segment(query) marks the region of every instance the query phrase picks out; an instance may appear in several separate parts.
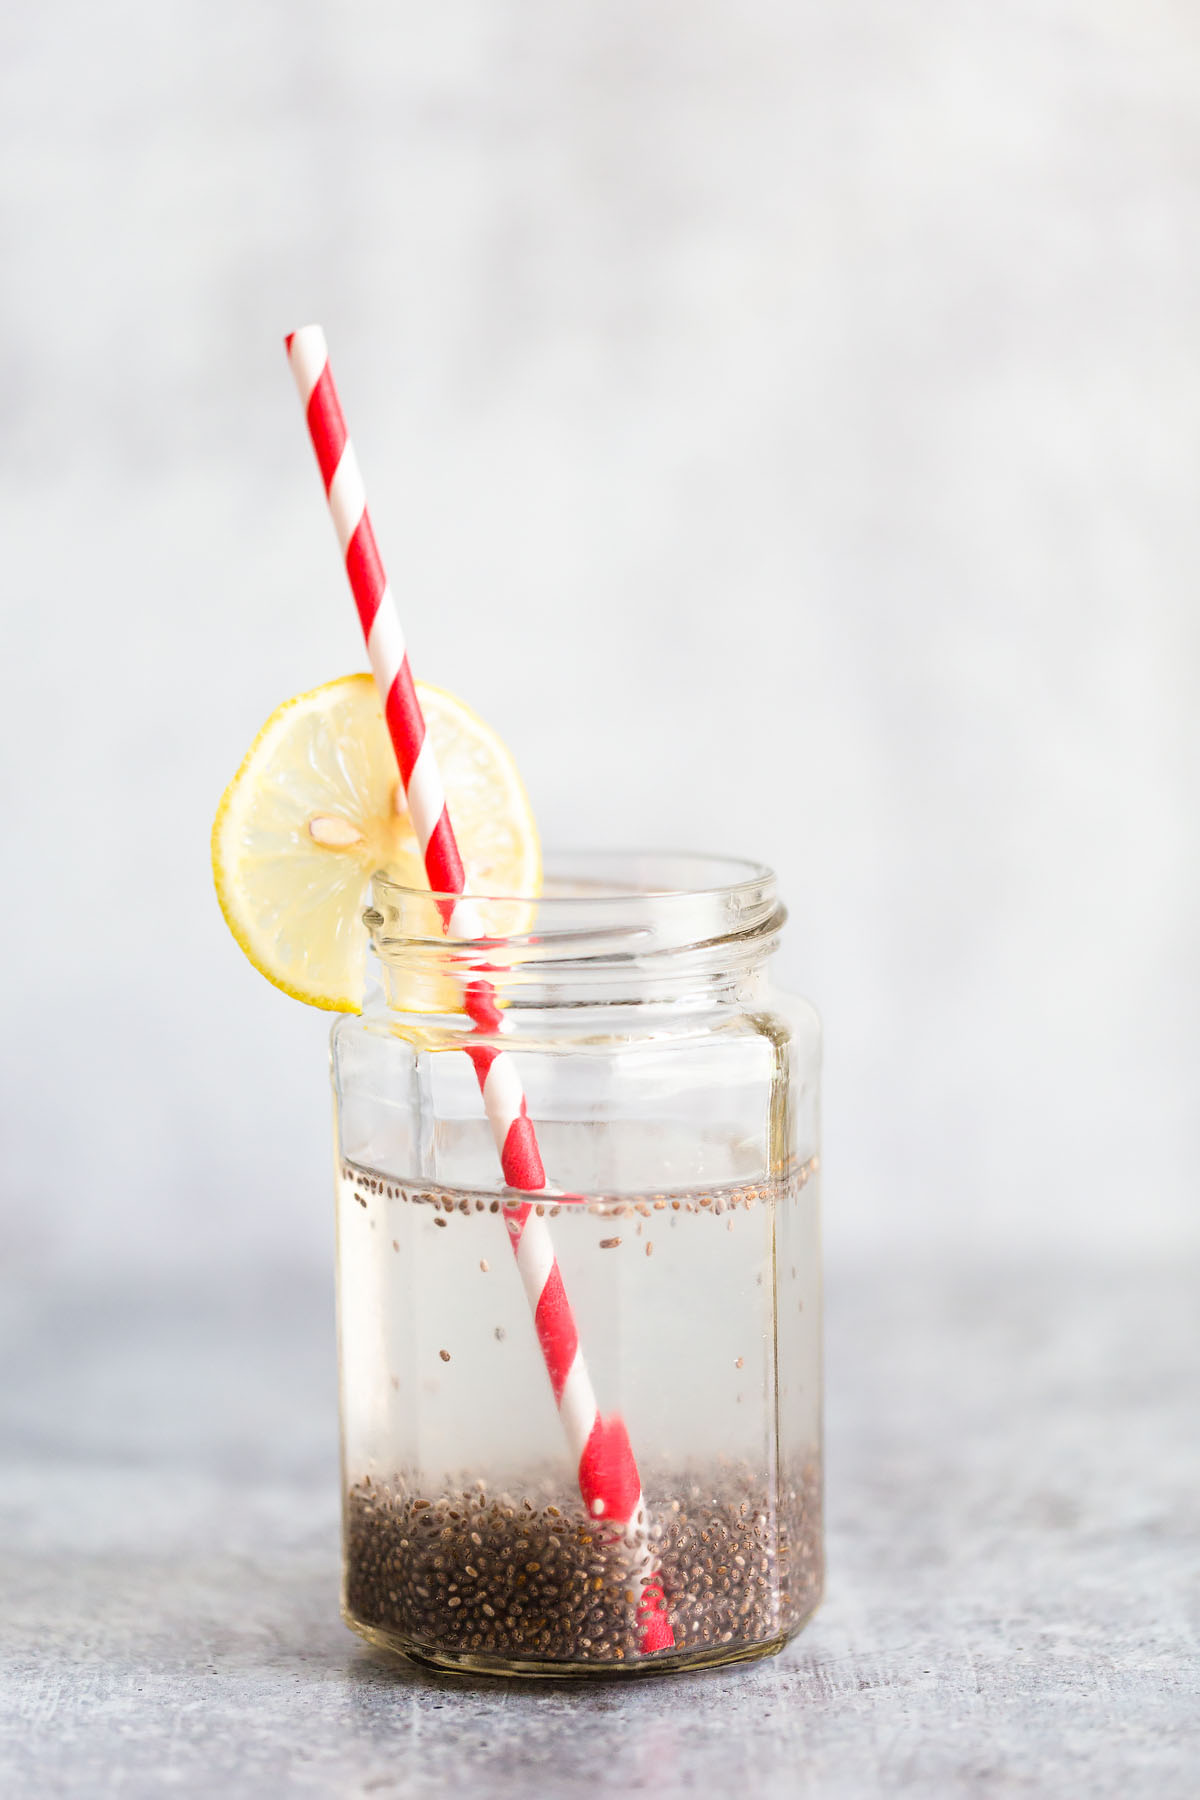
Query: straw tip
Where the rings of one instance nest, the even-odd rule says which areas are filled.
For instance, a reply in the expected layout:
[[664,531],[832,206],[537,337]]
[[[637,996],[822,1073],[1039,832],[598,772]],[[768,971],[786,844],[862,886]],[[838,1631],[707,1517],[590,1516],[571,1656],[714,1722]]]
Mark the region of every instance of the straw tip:
[[319,342],[324,344],[324,335],[321,326],[317,324],[309,324],[295,329],[287,333],[284,339],[286,352],[290,355],[297,339],[302,339],[314,343]]

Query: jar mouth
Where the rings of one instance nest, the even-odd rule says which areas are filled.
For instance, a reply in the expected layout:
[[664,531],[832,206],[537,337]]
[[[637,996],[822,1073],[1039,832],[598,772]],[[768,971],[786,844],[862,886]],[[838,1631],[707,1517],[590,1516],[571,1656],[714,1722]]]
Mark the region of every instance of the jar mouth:
[[[540,891],[535,894],[503,892],[470,895],[480,905],[543,905],[584,908],[603,904],[617,910],[622,904],[653,900],[686,900],[752,906],[766,884],[774,888],[774,872],[766,865],[747,859],[690,852],[584,850],[547,852],[545,874]],[[396,883],[382,870],[372,878],[375,894],[386,899],[418,899],[425,903],[452,905],[459,896]]]
[[444,927],[458,897],[407,887],[380,873],[373,878],[372,904],[364,916],[375,952],[386,965],[463,961],[463,943],[487,950],[490,967],[517,980],[570,968],[676,962],[688,953],[760,956],[772,948],[785,917],[771,869],[748,859],[676,851],[549,851],[541,893],[533,895],[470,895],[473,936],[448,938]]

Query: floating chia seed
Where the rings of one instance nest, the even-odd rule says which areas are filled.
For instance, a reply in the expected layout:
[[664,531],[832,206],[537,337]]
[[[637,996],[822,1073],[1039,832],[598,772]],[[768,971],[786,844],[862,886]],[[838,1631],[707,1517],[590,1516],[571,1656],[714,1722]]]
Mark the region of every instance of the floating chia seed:
[[[411,1186],[387,1187],[354,1162],[342,1161],[341,1175],[359,1206],[368,1209],[368,1195],[376,1193],[417,1206],[430,1205],[435,1211],[434,1223],[444,1228],[449,1220],[441,1215],[486,1210],[494,1215],[501,1210],[501,1201],[478,1196],[471,1202],[436,1189]],[[669,1209],[701,1216],[706,1211],[715,1216],[740,1207],[747,1209],[770,1196],[767,1188],[748,1187],[737,1191],[705,1194],[696,1199],[656,1194],[652,1204],[653,1210]],[[632,1217],[636,1212],[648,1217],[651,1210],[644,1201],[633,1203],[614,1197],[595,1196],[584,1202],[548,1208],[550,1217],[583,1211],[609,1218]],[[805,1163],[791,1167],[779,1181],[778,1192],[794,1194],[816,1174],[819,1164],[815,1155]],[[621,1240],[606,1240],[606,1247]]]

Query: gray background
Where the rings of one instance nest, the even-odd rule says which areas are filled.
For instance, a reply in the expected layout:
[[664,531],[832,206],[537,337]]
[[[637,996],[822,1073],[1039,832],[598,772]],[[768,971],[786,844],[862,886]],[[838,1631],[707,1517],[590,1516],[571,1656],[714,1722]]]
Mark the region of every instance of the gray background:
[[7,1258],[141,1268],[329,1255],[325,1019],[282,1000],[237,955],[210,894],[207,833],[218,795],[265,714],[283,697],[364,662],[279,340],[292,324],[323,321],[419,672],[470,698],[514,746],[549,843],[658,844],[748,852],[778,866],[793,913],[784,971],[826,1017],[829,1237],[835,1253],[871,1242],[1164,1245],[1195,1236],[1200,736],[1198,624],[1200,28],[1184,0],[771,4],[764,0],[479,0],[474,4],[58,4],[7,9],[0,31],[4,274],[0,300],[7,988],[13,1010],[0,1070]]

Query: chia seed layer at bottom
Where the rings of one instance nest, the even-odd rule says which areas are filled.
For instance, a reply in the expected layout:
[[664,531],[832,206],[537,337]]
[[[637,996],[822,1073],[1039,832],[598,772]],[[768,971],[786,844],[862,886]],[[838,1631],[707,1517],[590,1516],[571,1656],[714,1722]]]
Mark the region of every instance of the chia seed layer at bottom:
[[[616,1527],[588,1518],[579,1499],[542,1484],[494,1495],[481,1481],[432,1498],[416,1492],[400,1477],[387,1484],[365,1478],[348,1491],[345,1510],[346,1610],[356,1624],[400,1637],[429,1652],[545,1662],[592,1663],[639,1661],[637,1609],[641,1594],[634,1556]],[[790,1634],[811,1614],[821,1594],[822,1572],[820,1488],[816,1467],[808,1466],[770,1501],[761,1473],[730,1467],[652,1482],[649,1500],[649,1543],[658,1563],[676,1646],[662,1655],[723,1649],[730,1655]]]

